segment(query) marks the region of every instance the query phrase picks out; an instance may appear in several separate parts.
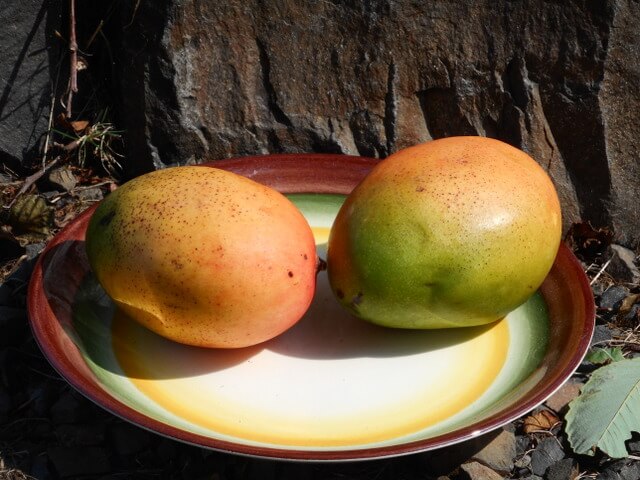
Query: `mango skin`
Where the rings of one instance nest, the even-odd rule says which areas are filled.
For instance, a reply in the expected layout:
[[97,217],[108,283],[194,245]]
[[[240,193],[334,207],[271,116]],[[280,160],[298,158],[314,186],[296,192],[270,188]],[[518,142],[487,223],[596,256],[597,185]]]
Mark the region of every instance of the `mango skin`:
[[388,327],[430,329],[481,325],[496,321],[520,305],[536,291],[550,270],[557,254],[561,238],[561,214],[559,201],[554,185],[544,170],[527,154],[500,141],[481,137],[449,137],[401,150],[379,163],[348,197],[338,214],[329,237],[327,259],[329,280],[335,295],[343,306],[365,320]]
[[108,196],[99,206],[90,220],[86,236],[86,250],[90,264],[100,284],[121,310],[150,330],[177,342],[203,347],[236,348],[254,345],[275,337],[295,324],[306,311],[314,295],[317,261],[314,237],[306,219],[288,199],[275,190],[233,173],[204,166],[171,168],[149,173],[126,183]]

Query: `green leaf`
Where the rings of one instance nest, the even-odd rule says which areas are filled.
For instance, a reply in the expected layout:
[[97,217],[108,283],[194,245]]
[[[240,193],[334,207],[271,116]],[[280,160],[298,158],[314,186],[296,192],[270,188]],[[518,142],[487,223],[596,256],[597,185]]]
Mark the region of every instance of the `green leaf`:
[[633,431],[640,432],[640,358],[627,359],[609,364],[596,370],[582,389],[581,395],[571,402],[565,419],[568,438],[573,450],[579,454],[593,455],[597,447],[612,458],[623,458],[628,455],[625,443],[632,435]]
[[584,359],[592,363],[598,365],[602,365],[623,360],[624,360],[623,352],[619,347],[609,348],[604,348],[598,347],[590,350]]

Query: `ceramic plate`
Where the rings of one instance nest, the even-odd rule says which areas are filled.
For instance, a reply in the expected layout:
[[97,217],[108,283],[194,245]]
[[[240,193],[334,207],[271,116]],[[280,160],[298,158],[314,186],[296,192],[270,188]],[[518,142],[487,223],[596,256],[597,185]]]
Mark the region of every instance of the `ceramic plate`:
[[[68,225],[46,248],[36,266],[29,290],[29,316],[34,334],[47,359],[72,386],[106,409],[138,425],[179,440],[218,450],[273,458],[319,460],[345,460],[386,457],[437,448],[477,436],[521,416],[545,400],[572,374],[588,348],[594,321],[593,298],[581,266],[568,249],[562,245],[552,270],[539,291],[526,303],[495,324],[476,328],[429,331],[391,330],[362,322],[343,311],[331,295],[325,273],[320,273],[315,298],[307,314],[297,325],[277,338],[258,346],[236,350],[210,350],[175,344],[144,329],[119,312],[92,276],[84,251],[84,236],[91,209]],[[320,256],[324,257],[328,235],[334,218],[345,197],[376,163],[371,159],[332,155],[280,155],[217,161],[215,166],[243,174],[285,192],[305,215],[314,231]]]

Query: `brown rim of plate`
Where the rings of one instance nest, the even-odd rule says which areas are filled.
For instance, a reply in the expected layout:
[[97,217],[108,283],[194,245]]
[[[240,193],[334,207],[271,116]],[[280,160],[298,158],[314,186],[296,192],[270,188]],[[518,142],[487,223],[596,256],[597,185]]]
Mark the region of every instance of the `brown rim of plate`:
[[[56,371],[76,389],[92,401],[119,417],[156,433],[194,445],[224,452],[275,459],[319,461],[343,461],[372,459],[390,457],[430,450],[454,444],[488,432],[520,417],[542,403],[566,381],[579,365],[589,346],[595,323],[595,308],[591,288],[579,262],[569,249],[562,243],[552,270],[541,288],[549,309],[552,322],[548,348],[541,365],[545,372],[543,377],[531,388],[522,400],[478,422],[435,437],[401,444],[370,448],[356,448],[348,450],[303,450],[254,446],[219,440],[189,432],[148,417],[117,400],[102,388],[86,364],[77,347],[64,331],[60,320],[54,315],[43,288],[45,269],[44,260],[54,247],[68,241],[83,241],[87,224],[95,206],[86,210],[59,232],[43,251],[35,265],[28,292],[28,316],[34,336],[40,348]],[[237,158],[206,163],[206,165],[233,171],[269,185],[285,193],[325,193],[348,194],[377,163],[376,159],[330,154],[282,154]],[[61,260],[66,268],[73,270],[74,260],[67,254]],[[83,275],[87,271],[77,271],[76,275]],[[84,268],[75,265],[76,270]]]

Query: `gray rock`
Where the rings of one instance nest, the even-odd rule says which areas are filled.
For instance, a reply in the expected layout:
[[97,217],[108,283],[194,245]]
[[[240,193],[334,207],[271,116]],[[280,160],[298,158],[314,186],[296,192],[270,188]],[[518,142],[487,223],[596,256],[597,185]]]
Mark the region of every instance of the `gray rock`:
[[617,307],[622,300],[629,294],[629,290],[627,287],[620,285],[614,285],[607,289],[601,296],[599,304],[600,308],[607,309],[613,309]]
[[603,471],[598,473],[596,477],[596,480],[621,480],[621,478],[617,471],[607,469]]
[[99,187],[93,187],[91,188],[83,189],[78,192],[78,196],[81,201],[87,203],[94,203],[99,201],[104,198],[102,191]]
[[614,331],[606,325],[595,325],[594,331],[591,342],[591,346],[596,345],[602,346],[602,344],[612,339]]
[[26,312],[23,308],[17,308],[4,306],[0,306],[0,332],[3,332],[0,336],[0,346],[18,345],[28,331]]
[[519,457],[515,460],[514,465],[515,467],[520,469],[525,468],[529,466],[531,462],[531,457],[528,453]]
[[489,467],[494,470],[502,473],[506,473],[510,472],[513,466],[516,455],[516,439],[514,433],[503,429],[492,441],[478,452],[471,458]]
[[640,461],[636,460],[632,460],[620,469],[620,477],[624,480],[636,480],[640,479]]
[[[428,452],[419,457],[424,464],[423,469],[433,475],[448,475],[462,464],[474,460],[479,460],[475,457],[505,432],[502,430],[496,430],[455,445]],[[481,455],[484,458],[490,457],[493,451],[498,459],[503,455],[499,452],[495,452],[496,443],[493,447]]]
[[137,453],[147,448],[150,444],[150,437],[148,432],[138,427],[123,423],[119,423],[112,426],[109,431],[111,442],[116,452],[120,455],[129,455]]
[[404,0],[353,2],[284,1],[276,12],[260,1],[182,2],[141,3],[135,15],[124,11],[123,21],[135,20],[132,28],[124,29],[121,81],[128,158],[137,160],[126,165],[130,175],[167,165],[258,153],[316,151],[383,157],[409,145],[449,135],[484,135],[503,139],[531,153],[553,176],[563,205],[565,227],[581,218],[599,226],[613,224],[619,243],[632,246],[640,239],[639,186],[640,168],[636,138],[640,135],[640,108],[633,92],[640,90],[637,30],[640,6],[631,0],[587,4],[574,0],[559,3],[540,0],[529,3],[501,1],[417,3]]
[[10,411],[12,407],[12,401],[11,397],[8,392],[5,391],[0,384],[0,416],[6,416]]
[[559,461],[550,466],[544,476],[545,480],[565,480],[574,478],[577,474],[577,467],[576,462],[572,459],[568,458]]
[[35,479],[42,480],[51,480],[55,478],[50,466],[48,459],[45,455],[37,455],[34,459],[31,466],[29,474]]
[[541,441],[531,455],[531,470],[535,475],[544,476],[549,467],[560,460],[564,458],[564,451],[556,439],[552,437],[548,437]]
[[4,1],[0,13],[0,44],[3,48],[0,52],[0,163],[8,164],[14,171],[26,159],[30,159],[38,154],[42,136],[47,130],[51,90],[50,66],[55,65],[55,47],[47,48],[48,43],[53,44],[52,38],[56,29],[61,32],[58,5],[39,0]]
[[531,440],[527,435],[520,435],[516,437],[516,455],[521,456],[530,450]]
[[102,444],[105,439],[105,428],[103,424],[95,422],[90,423],[74,424],[62,424],[55,427],[55,435],[60,445],[68,447],[83,446],[94,446]]
[[39,243],[35,243],[26,245],[26,254],[29,259],[35,259],[42,251],[46,245],[46,243],[42,242],[37,242]]
[[17,259],[22,256],[25,252],[25,248],[10,234],[0,230],[0,262],[4,262]]
[[11,286],[6,283],[2,283],[4,284],[0,284],[0,306],[14,306],[13,299],[13,294]]
[[636,453],[634,454],[640,453],[640,438],[639,440],[635,434],[631,441],[630,439],[627,443],[627,448],[630,453]]
[[76,423],[82,420],[85,413],[84,404],[73,394],[68,390],[63,392],[54,404],[50,407],[50,416],[53,423],[57,424],[72,423]]
[[585,385],[581,382],[573,379],[571,379],[564,384],[545,402],[547,406],[556,412],[560,412],[575,398],[580,394],[580,389]]
[[640,476],[640,471],[637,470],[640,468],[639,462],[628,459],[621,459],[612,461],[610,460],[600,467],[600,471],[597,477],[597,480],[637,480]]
[[612,244],[611,247],[612,252],[611,261],[606,271],[614,278],[619,281],[637,284],[640,283],[640,270],[636,264],[636,254],[631,250],[620,245]]
[[104,448],[96,447],[52,447],[47,450],[47,454],[57,473],[61,477],[99,475],[109,472],[111,467],[107,452]]
[[78,181],[72,171],[70,167],[66,166],[62,166],[64,167],[57,168],[50,171],[47,177],[48,182],[52,185],[52,187],[58,190],[65,191],[70,191],[77,185]]
[[502,480],[504,476],[502,476],[490,468],[477,462],[469,462],[461,465],[461,469],[467,474],[469,480]]

